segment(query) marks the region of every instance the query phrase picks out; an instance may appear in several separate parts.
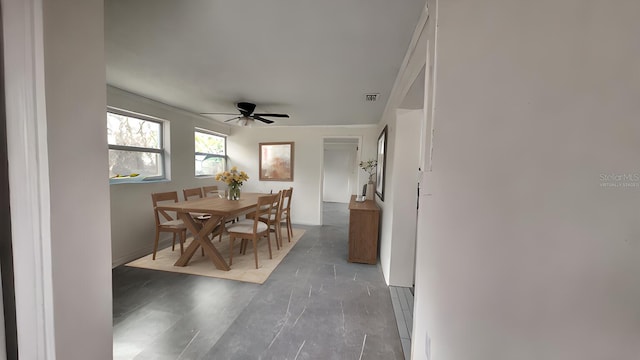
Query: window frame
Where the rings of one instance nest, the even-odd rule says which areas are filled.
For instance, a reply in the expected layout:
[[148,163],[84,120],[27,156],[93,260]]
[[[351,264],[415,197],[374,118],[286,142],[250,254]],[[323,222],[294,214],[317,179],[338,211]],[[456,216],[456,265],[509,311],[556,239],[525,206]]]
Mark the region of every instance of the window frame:
[[[210,130],[198,127],[194,127],[194,162],[196,156],[201,155],[218,158],[222,158],[224,162],[224,169],[226,172],[228,163],[227,144],[227,135],[223,134]],[[224,155],[213,154],[200,152],[195,151],[195,137],[197,132],[204,134],[220,137],[224,139]],[[196,175],[195,161],[194,163],[194,176],[197,178],[205,178],[214,177],[217,175],[215,174]]]
[[119,179],[109,178],[110,184],[123,183],[138,182],[142,181],[146,182],[163,181],[168,180],[167,172],[168,166],[166,154],[167,154],[167,150],[165,146],[165,140],[166,128],[168,121],[143,114],[110,107],[107,107],[106,113],[112,113],[116,115],[123,116],[140,120],[156,123],[160,125],[159,136],[159,148],[152,148],[133,146],[108,144],[108,150],[154,153],[159,154],[159,162],[162,166],[162,174],[157,176],[151,176],[138,179],[132,178],[126,178]]

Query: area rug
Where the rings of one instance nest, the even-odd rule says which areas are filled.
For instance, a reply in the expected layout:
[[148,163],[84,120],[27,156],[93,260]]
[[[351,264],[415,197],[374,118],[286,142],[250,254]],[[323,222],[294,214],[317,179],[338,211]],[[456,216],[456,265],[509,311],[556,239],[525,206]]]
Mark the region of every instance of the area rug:
[[[287,242],[286,229],[283,229],[283,247],[277,250],[273,233],[271,240],[273,259],[269,259],[268,246],[264,238],[258,242],[258,258],[259,268],[256,270],[252,244],[250,243],[244,256],[239,254],[240,241],[236,240],[234,244],[233,263],[230,271],[218,270],[209,258],[201,255],[200,249],[195,253],[187,266],[181,267],[173,265],[180,256],[179,246],[173,252],[170,246],[157,252],[156,260],[152,260],[152,254],[127,263],[126,266],[165,271],[227,279],[260,284],[264,283],[273,271],[303,235],[306,230],[293,228],[293,234],[291,242]],[[222,242],[218,242],[217,238],[212,242],[228,263],[229,255],[229,240],[227,235],[222,237]],[[187,247],[192,238],[188,238],[184,248]]]

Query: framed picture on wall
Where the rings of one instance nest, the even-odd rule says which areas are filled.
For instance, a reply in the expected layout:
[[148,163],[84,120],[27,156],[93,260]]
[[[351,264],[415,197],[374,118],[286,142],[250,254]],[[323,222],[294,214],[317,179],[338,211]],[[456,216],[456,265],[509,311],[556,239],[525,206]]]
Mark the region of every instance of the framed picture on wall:
[[376,178],[376,195],[381,199],[379,200],[384,201],[384,191],[385,171],[387,136],[387,127],[386,124],[378,138],[377,147],[377,155]]
[[294,159],[294,142],[272,142],[268,143],[259,143],[259,181],[293,181]]

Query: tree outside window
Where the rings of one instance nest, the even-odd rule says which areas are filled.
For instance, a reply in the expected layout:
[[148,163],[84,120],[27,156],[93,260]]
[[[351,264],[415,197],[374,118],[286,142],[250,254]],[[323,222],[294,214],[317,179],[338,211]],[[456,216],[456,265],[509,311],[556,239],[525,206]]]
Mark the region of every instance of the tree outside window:
[[195,143],[195,176],[213,176],[218,173],[224,171],[226,167],[226,137],[215,134],[202,129],[196,129],[194,133]]
[[161,179],[165,177],[164,169],[163,126],[163,122],[142,119],[111,112],[107,112],[107,122],[109,153],[109,178],[114,179],[126,178],[147,179]]

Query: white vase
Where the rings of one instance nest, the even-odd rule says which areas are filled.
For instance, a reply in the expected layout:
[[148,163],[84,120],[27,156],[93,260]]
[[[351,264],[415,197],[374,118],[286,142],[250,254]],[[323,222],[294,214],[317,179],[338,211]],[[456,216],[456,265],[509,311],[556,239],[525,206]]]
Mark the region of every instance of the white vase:
[[366,187],[366,199],[369,200],[374,200],[375,187],[375,183],[371,182],[369,182]]

